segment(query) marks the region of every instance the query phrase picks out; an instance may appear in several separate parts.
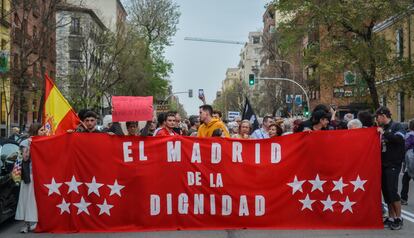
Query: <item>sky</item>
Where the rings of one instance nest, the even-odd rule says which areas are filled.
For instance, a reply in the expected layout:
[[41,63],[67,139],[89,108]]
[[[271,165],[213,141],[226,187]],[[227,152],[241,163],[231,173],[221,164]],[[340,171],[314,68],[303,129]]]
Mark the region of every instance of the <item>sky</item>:
[[235,44],[224,44],[204,42],[189,41],[185,41],[183,37],[193,37],[239,41],[248,41],[248,32],[262,30],[263,26],[262,17],[265,11],[264,7],[268,0],[174,0],[180,7],[181,15],[177,33],[173,38],[173,45],[166,49],[166,58],[173,63],[173,72],[170,78],[173,88],[173,92],[178,92],[187,91],[192,88],[194,92],[193,98],[189,98],[187,94],[181,94],[177,95],[188,115],[197,115],[201,102],[198,98],[198,89],[204,89],[207,104],[212,104],[215,98],[216,93],[221,87],[221,83],[225,78],[226,69],[237,67],[240,59],[239,55],[243,46]]

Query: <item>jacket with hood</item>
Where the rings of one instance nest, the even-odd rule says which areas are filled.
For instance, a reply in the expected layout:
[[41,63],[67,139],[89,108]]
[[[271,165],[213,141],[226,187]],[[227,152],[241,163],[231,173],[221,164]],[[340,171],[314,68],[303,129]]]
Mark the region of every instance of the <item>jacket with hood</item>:
[[218,129],[222,130],[223,135],[226,137],[230,137],[229,133],[227,129],[222,121],[216,118],[212,118],[212,120],[206,125],[205,123],[201,124],[199,128],[198,129],[198,134],[197,132],[198,137],[212,137],[214,131]]

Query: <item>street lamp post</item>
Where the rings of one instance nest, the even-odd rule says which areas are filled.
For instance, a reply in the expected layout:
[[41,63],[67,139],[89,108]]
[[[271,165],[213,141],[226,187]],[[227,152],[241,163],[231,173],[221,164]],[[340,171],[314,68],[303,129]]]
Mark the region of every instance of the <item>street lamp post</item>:
[[[275,59],[277,60],[273,60],[277,62],[287,63],[291,69],[292,76],[292,80],[296,82],[295,79],[295,74],[294,67],[292,63],[286,60],[280,59]],[[292,99],[292,114],[294,114],[295,110],[295,105],[294,101],[295,95],[295,90],[293,90],[293,93],[294,97]]]
[[295,81],[291,79],[285,78],[278,78],[264,77],[260,77],[257,79],[262,80],[270,80],[283,81],[287,81],[293,83],[301,88],[305,95],[307,102],[308,109],[310,110],[310,103],[308,95],[306,91],[303,86],[298,83]]
[[[292,75],[292,79],[277,77],[258,77],[258,79],[267,80],[286,81],[293,83],[301,88],[301,89],[304,93],[307,101],[308,110],[310,110],[310,103],[308,95],[304,87],[295,81],[295,76],[293,64],[287,60],[277,59],[278,60],[274,60],[274,61],[286,63],[291,67]],[[253,70],[256,76],[259,72],[258,66],[256,69],[256,66]]]
[[[190,94],[192,98],[192,89],[191,89],[187,91],[178,92],[174,92],[167,96],[164,100],[164,102],[168,101],[168,99],[177,94],[189,94],[190,97]],[[177,99],[176,101],[177,106],[177,110],[178,110],[179,104]],[[190,93],[191,90],[191,95]]]

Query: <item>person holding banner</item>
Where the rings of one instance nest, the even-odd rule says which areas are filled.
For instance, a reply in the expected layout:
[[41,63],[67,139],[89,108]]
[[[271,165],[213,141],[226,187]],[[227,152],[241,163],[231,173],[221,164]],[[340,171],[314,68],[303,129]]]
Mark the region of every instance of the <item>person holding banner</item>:
[[249,139],[250,138],[251,126],[252,128],[250,121],[248,120],[242,120],[239,127],[239,133],[233,136],[233,138],[245,139]]
[[91,111],[89,111],[84,114],[84,119],[81,121],[82,127],[78,127],[76,131],[76,132],[93,133],[100,133],[100,131],[96,128],[98,116],[95,112]]
[[127,123],[126,121],[126,126],[128,134],[126,135],[131,136],[135,136],[139,135],[139,126],[137,121],[128,121]]
[[283,132],[283,129],[277,124],[274,123],[269,126],[269,138],[277,137],[278,136],[282,136]]
[[20,145],[22,152],[23,161],[22,162],[22,181],[20,186],[20,190],[17,208],[16,211],[15,219],[25,221],[25,225],[21,228],[20,233],[26,233],[35,229],[38,221],[38,215],[36,201],[34,192],[33,177],[31,160],[30,151],[30,146],[33,136],[43,136],[47,135],[47,131],[43,125],[39,123],[35,123],[30,126],[29,131],[30,138],[27,139],[21,142]]
[[154,136],[156,136],[160,130],[164,128],[166,123],[166,113],[160,113],[157,117],[157,127],[154,132],[153,135]]
[[178,135],[174,130],[176,123],[176,113],[172,112],[168,112],[166,115],[165,126],[157,132],[156,136],[174,136]]
[[402,163],[405,157],[405,151],[404,130],[400,123],[392,122],[390,110],[386,107],[380,107],[376,112],[376,119],[379,126],[377,129],[381,136],[382,154],[381,152],[382,172],[382,191],[385,203],[388,205],[388,211],[389,217],[384,220],[384,225],[394,230],[401,230],[403,223],[401,216],[401,200],[398,191],[398,187],[399,175],[401,171]]
[[274,124],[274,120],[273,117],[269,116],[265,116],[263,119],[262,128],[260,128],[256,130],[252,133],[251,137],[255,139],[265,139],[269,138],[269,126],[272,124]]
[[220,129],[223,137],[230,137],[229,133],[226,127],[223,122],[219,119],[212,116],[213,112],[213,109],[211,105],[203,105],[199,107],[200,124],[201,123],[202,123],[198,129],[198,134],[197,132],[198,137],[212,137],[214,132],[215,131],[219,131],[216,129]]
[[312,131],[325,130],[328,126],[332,117],[332,114],[323,110],[318,110],[320,111],[313,112],[312,115],[312,127],[306,127],[305,126],[304,131]]

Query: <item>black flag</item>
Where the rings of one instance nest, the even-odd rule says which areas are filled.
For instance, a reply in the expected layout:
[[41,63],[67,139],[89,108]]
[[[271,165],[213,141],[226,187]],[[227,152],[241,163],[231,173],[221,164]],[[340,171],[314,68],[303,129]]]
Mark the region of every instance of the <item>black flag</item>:
[[247,97],[246,98],[245,104],[242,116],[243,121],[244,120],[249,120],[252,126],[253,131],[259,128],[259,123],[257,119],[256,115],[253,110]]

